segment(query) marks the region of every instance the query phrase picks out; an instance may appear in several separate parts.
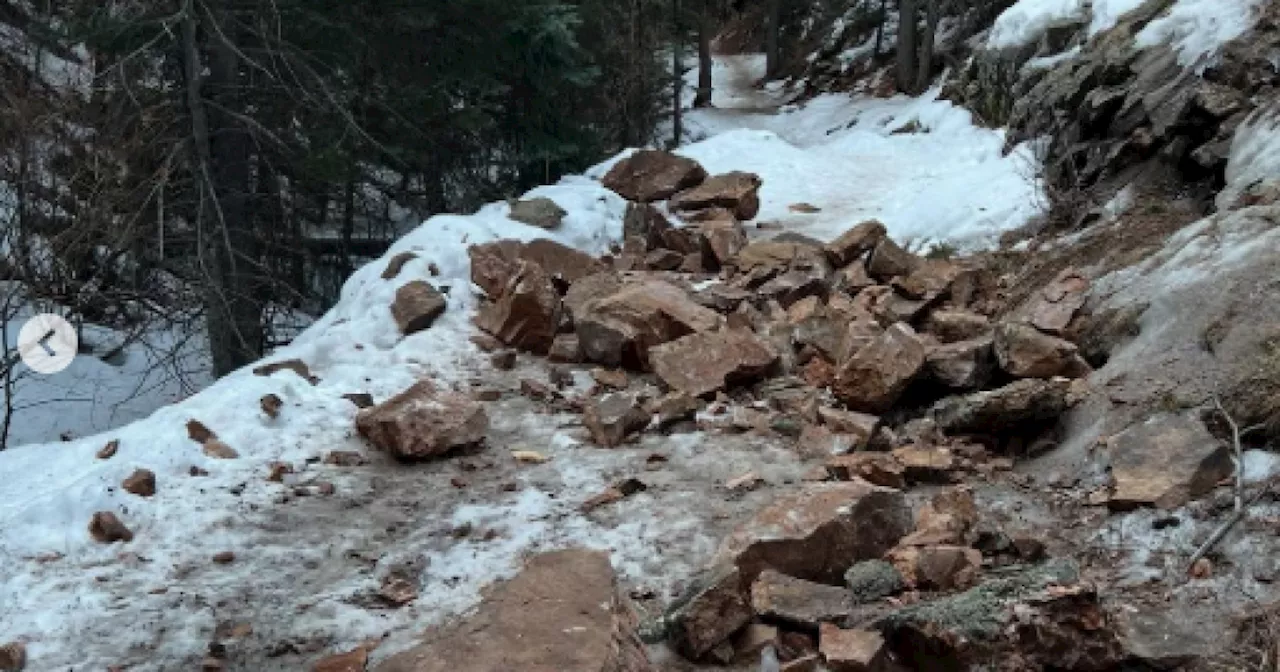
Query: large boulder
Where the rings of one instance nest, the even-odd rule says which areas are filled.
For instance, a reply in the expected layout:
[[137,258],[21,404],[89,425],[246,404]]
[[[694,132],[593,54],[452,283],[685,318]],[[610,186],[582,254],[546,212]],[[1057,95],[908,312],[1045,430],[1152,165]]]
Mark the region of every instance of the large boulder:
[[894,405],[910,383],[921,373],[926,361],[926,353],[924,345],[913,330],[905,324],[899,323],[886,330],[880,336],[851,356],[839,366],[832,389],[837,398],[853,410],[870,413],[886,412]]
[[755,217],[760,207],[758,192],[762,182],[756,174],[735,171],[708,178],[699,185],[681,192],[672,197],[669,204],[672,210],[685,212],[703,210],[711,208],[722,208],[732,212],[737,219],[746,221]]
[[447,305],[445,297],[428,282],[416,280],[403,285],[397,290],[390,310],[402,334],[409,335],[429,328],[439,316],[445,312]]
[[474,321],[479,328],[492,335],[504,344],[539,354],[547,354],[555,341],[561,316],[561,299],[550,278],[540,265],[526,261],[520,261],[506,288],[496,301],[482,304]]
[[866,264],[869,275],[874,278],[886,282],[895,277],[909,275],[919,266],[921,259],[915,255],[905,250],[889,238],[883,238],[871,252]]
[[531,262],[541,267],[548,277],[566,284],[574,283],[587,276],[601,272],[606,268],[600,261],[578,250],[548,239],[537,239],[527,243],[509,239],[504,239],[487,243],[469,246],[468,253],[471,264],[471,279],[489,299],[496,300],[503,295],[515,275],[520,272],[520,261]]
[[751,332],[743,330],[723,330],[692,334],[666,344],[654,347],[649,352],[649,360],[654,371],[663,382],[672,389],[696,397],[704,396],[725,389],[731,385],[749,382],[763,375],[778,362],[779,355],[771,346]]
[[1026,378],[1050,378],[1056,376],[1077,377],[1088,373],[1088,366],[1079,355],[1077,346],[1069,341],[1044,333],[1031,326],[1015,322],[1006,322],[999,325],[995,331],[994,344],[996,357],[1002,369],[1015,377]]
[[1178,415],[1165,413],[1154,416],[1127,429],[1108,440],[1112,482],[1109,506],[1114,509],[1125,510],[1143,506],[1155,506],[1167,509],[1176,508],[1212,490],[1219,482],[1233,474],[1233,465],[1227,448],[1211,434],[1198,417],[1185,414]]
[[483,407],[462,394],[438,390],[432,382],[423,380],[383,403],[363,410],[357,414],[356,423],[359,433],[376,447],[402,459],[422,459],[442,455],[454,449],[483,442],[488,428],[488,419]]
[[748,585],[766,569],[773,569],[792,577],[835,585],[840,583],[845,572],[856,562],[880,557],[910,531],[913,525],[910,508],[901,492],[860,481],[815,484],[782,496],[736,529],[723,542],[717,556],[733,564],[739,569],[744,585]]
[[1015,429],[1021,426],[1055,420],[1069,407],[1071,381],[1062,378],[1048,380],[1036,379],[1020,380],[1000,388],[942,400],[933,407],[931,414],[938,428],[948,433],[961,434],[993,434]]
[[720,327],[724,319],[719,314],[698,304],[682,289],[667,282],[651,278],[621,283],[616,291],[608,292],[597,298],[587,300],[574,309],[574,323],[584,357],[589,361],[611,366],[625,366],[638,369],[648,368],[650,348],[694,333],[712,331]]
[[542,554],[532,557],[518,576],[490,590],[474,613],[427,632],[418,646],[391,657],[374,668],[375,672],[491,672],[497,670],[541,670],[563,672],[649,672],[654,669],[636,632],[639,620],[620,588],[606,553],[575,549]]
[[654,150],[640,150],[615,164],[602,179],[602,184],[630,201],[645,203],[667,199],[678,192],[698,186],[706,179],[707,173],[696,161],[667,152]]

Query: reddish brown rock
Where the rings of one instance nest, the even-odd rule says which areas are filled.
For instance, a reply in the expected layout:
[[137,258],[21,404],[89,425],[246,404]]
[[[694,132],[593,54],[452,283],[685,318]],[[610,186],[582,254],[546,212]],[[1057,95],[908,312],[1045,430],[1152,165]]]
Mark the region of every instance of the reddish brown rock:
[[323,463],[329,465],[343,467],[352,467],[363,466],[369,462],[361,453],[354,451],[331,451],[323,457]]
[[975,549],[958,546],[933,545],[900,547],[889,552],[887,558],[901,574],[909,587],[927,590],[948,591],[970,587],[975,583],[982,561],[982,554]]
[[822,625],[819,636],[820,651],[829,672],[881,672],[892,669],[888,661],[884,638],[879,632],[872,630],[849,630],[841,629],[833,624],[827,623]]
[[889,238],[883,238],[872,251],[867,261],[867,270],[870,276],[886,283],[894,277],[910,275],[921,263],[920,258],[906,251]]
[[595,443],[605,447],[615,447],[620,445],[631,435],[642,430],[649,425],[651,416],[641,405],[634,393],[618,392],[599,396],[587,402],[584,408],[583,421]]
[[722,544],[718,556],[734,563],[740,569],[744,583],[752,582],[764,569],[771,568],[793,577],[830,584],[838,584],[847,568],[859,560],[879,557],[909,531],[912,524],[910,510],[901,492],[862,482],[812,484],[783,496],[734,531]]
[[926,360],[926,373],[932,380],[954,389],[977,389],[987,385],[995,369],[993,339],[989,337],[981,337],[976,339],[945,344],[929,348]]
[[644,242],[645,251],[664,248],[677,253],[686,253],[691,250],[678,249],[668,244],[668,233],[672,228],[671,224],[659,210],[650,204],[632,202],[627,204],[627,209],[624,217],[623,232],[624,239],[638,239]]
[[1050,380],[1030,379],[1017,381],[1001,388],[942,400],[933,407],[931,414],[939,429],[952,434],[981,433],[988,434],[1001,432],[1027,425],[1057,419],[1070,405],[1071,380],[1058,378]]
[[459,393],[440,391],[429,381],[424,380],[377,406],[360,411],[355,418],[358,432],[376,447],[402,459],[422,459],[442,455],[454,449],[483,442],[488,428],[488,419],[482,405]]
[[738,570],[731,565],[717,565],[700,576],[667,613],[668,639],[673,649],[691,661],[701,659],[751,621],[754,615],[744,588],[744,581]]
[[374,672],[492,672],[498,670],[541,670],[561,672],[652,672],[653,668],[636,633],[637,619],[627,598],[620,591],[606,553],[581,550],[563,550],[532,557],[518,576],[489,590],[474,613],[427,632],[420,644],[377,665]]
[[698,186],[675,194],[671,199],[669,205],[674,211],[691,211],[712,208],[724,208],[732,212],[738,220],[746,221],[755,217],[760,207],[758,192],[762,182],[756,174],[735,171],[708,178]]
[[445,312],[447,305],[446,298],[429,283],[424,281],[413,281],[400,287],[396,292],[395,298],[391,306],[391,312],[402,334],[409,335],[429,328],[439,316]]
[[602,185],[629,200],[645,203],[667,199],[679,192],[702,184],[707,176],[706,172],[696,161],[664,151],[640,150],[614,165],[602,179]]
[[834,432],[850,435],[856,437],[855,450],[861,450],[867,447],[879,426],[880,418],[868,414],[842,410],[826,407],[818,407],[817,413],[820,420]]
[[764,270],[779,273],[791,267],[797,259],[817,254],[818,250],[812,246],[801,243],[775,240],[755,240],[740,250],[730,263],[739,273],[748,274]]
[[118,542],[129,542],[133,540],[133,532],[126,527],[113,512],[95,512],[88,527],[90,536],[97,542],[108,544]]
[[932,301],[949,294],[952,285],[964,270],[958,263],[940,259],[921,259],[909,275],[898,277],[891,284],[900,293],[910,299]]
[[96,454],[97,459],[105,460],[113,457],[117,454],[119,447],[119,440],[111,440],[101,449]]
[[881,336],[864,347],[840,365],[832,390],[837,397],[851,409],[862,412],[875,413],[886,411],[894,405],[908,385],[919,375],[925,364],[925,347],[910,326],[899,323],[889,328]]
[[20,641],[6,643],[0,647],[0,671],[7,672],[21,672],[25,669],[27,661],[26,648],[25,644]]
[[586,360],[610,366],[625,366],[638,369],[647,367],[649,351],[652,347],[695,333],[716,330],[724,320],[718,313],[695,303],[683,289],[659,280],[645,279],[627,284],[596,299],[587,300],[578,308],[574,308],[575,326]]
[[606,267],[601,261],[583,252],[553,240],[547,239],[536,239],[523,244],[518,250],[518,259],[535,264],[541,268],[548,277],[570,285],[588,276],[605,271]]
[[1032,326],[1046,333],[1057,335],[1062,334],[1080,309],[1084,306],[1090,286],[1089,280],[1075,268],[1068,268],[1059,274],[1051,283],[1035,293],[1025,308],[1017,314],[1024,319]]
[[388,280],[396,278],[402,270],[405,264],[419,256],[415,253],[410,251],[405,251],[397,254],[390,259],[387,266],[381,275],[381,279]]
[[187,422],[186,427],[189,438],[197,443],[203,444],[212,439],[217,438],[217,434],[210,429],[200,421],[192,419]]
[[547,356],[549,361],[557,363],[577,363],[582,361],[581,348],[580,342],[576,334],[560,334],[555,337]]
[[958,465],[954,455],[951,450],[941,447],[910,445],[897,448],[892,451],[894,458],[904,467],[907,481],[917,483],[947,483],[952,481]]
[[1112,485],[1108,505],[1114,510],[1126,510],[1144,506],[1154,506],[1165,509],[1176,508],[1211,491],[1220,481],[1231,476],[1233,471],[1228,449],[1209,432],[1202,421],[1190,414],[1175,415],[1166,413],[1154,416],[1127,429],[1108,440],[1107,447],[1110,458]]
[[154,472],[146,469],[137,469],[128,477],[122,482],[122,488],[126,491],[132,494],[143,497],[150,497],[154,495],[156,491],[156,480]]
[[315,385],[321,380],[311,373],[307,364],[303,361],[299,359],[290,359],[270,363],[259,366],[253,369],[254,375],[263,376],[270,376],[280,371],[291,371],[311,384]]
[[202,452],[207,456],[216,459],[235,459],[239,457],[239,452],[221,440],[216,438],[212,438],[205,442],[202,447]]
[[782,622],[810,631],[816,630],[819,623],[837,620],[848,616],[852,606],[848,591],[842,587],[821,584],[788,576],[772,570],[764,570],[750,586],[751,607],[759,617]]
[[778,361],[778,354],[766,343],[752,333],[738,330],[727,330],[692,334],[649,350],[649,357],[653,370],[664,383],[673,389],[698,398],[734,385],[751,381],[766,373]]
[[597,368],[590,370],[590,375],[595,382],[606,387],[619,390],[626,389],[630,383],[629,377],[625,371],[615,369]]
[[906,488],[905,469],[891,454],[875,452],[859,452],[828,458],[826,465],[827,472],[836,480],[846,481],[860,479],[876,485],[897,489]]
[[730,220],[715,220],[700,223],[697,229],[700,241],[704,268],[717,269],[729,262],[748,242],[745,230],[739,222]]
[[869,275],[864,264],[859,262],[849,264],[835,273],[832,279],[832,289],[842,293],[847,296],[853,296],[876,283]]
[[501,295],[496,301],[482,305],[475,319],[476,325],[505,344],[539,354],[547,354],[554,342],[560,319],[560,297],[550,279],[541,267],[530,262],[522,261]]
[[886,237],[887,229],[883,224],[875,220],[869,220],[853,227],[825,246],[825,251],[834,266],[843,267],[862,257],[865,253],[873,249]]
[[842,335],[838,353],[836,353],[836,363],[842,363],[847,361],[853,356],[882,337],[885,331],[873,317],[866,313],[848,322]]
[[853,450],[857,438],[847,435],[834,432],[826,427],[805,422],[801,428],[797,443],[797,451],[802,457],[820,459],[835,455],[845,455]]
[[312,668],[312,672],[365,672],[368,660],[368,651],[363,645],[350,651],[327,656],[318,661]]
[[955,487],[943,491],[935,495],[921,507],[917,514],[915,532],[902,540],[901,545],[922,545],[935,544],[968,545],[971,533],[975,528],[979,519],[979,513],[971,490],[964,487]]
[[498,299],[508,286],[516,268],[516,262],[523,247],[522,243],[515,240],[506,239],[472,246],[467,249],[470,260],[472,282],[480,288],[489,299]]
[[992,325],[987,317],[969,311],[952,309],[939,309],[931,312],[924,324],[924,331],[934,336],[940,342],[944,344],[970,340],[988,336],[992,333]]
[[1011,322],[1007,322],[998,326],[995,331],[994,346],[996,357],[1002,369],[1015,377],[1024,378],[1051,378],[1057,376],[1078,377],[1088,373],[1088,367],[1078,354],[1078,349],[1073,343],[1044,333],[1028,325]]
[[835,379],[835,367],[827,358],[820,356],[815,356],[802,368],[801,375],[807,384],[816,388],[826,388],[833,384]]
[[666,428],[681,421],[694,419],[701,405],[698,399],[690,395],[680,392],[671,392],[651,402],[648,409],[649,413],[653,416],[659,428]]

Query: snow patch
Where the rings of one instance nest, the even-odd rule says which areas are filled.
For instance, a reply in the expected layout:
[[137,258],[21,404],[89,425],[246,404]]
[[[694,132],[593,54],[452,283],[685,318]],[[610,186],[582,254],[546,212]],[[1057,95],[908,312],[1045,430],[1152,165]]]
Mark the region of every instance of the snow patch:
[[1238,129],[1233,141],[1226,171],[1226,186],[1217,198],[1217,205],[1221,210],[1231,206],[1246,189],[1261,181],[1280,178],[1280,106],[1273,106],[1254,114]]
[[1179,54],[1179,61],[1181,65],[1202,67],[1208,64],[1224,44],[1243,35],[1253,27],[1257,19],[1257,12],[1265,0],[1178,0],[1164,15],[1150,22],[1135,38],[1138,48],[1148,48],[1162,44],[1174,45]]

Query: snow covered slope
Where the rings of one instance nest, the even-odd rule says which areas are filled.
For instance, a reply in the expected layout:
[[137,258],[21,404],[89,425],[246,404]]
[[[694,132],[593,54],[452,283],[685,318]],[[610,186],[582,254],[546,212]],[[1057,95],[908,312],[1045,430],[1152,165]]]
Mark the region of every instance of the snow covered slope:
[[[468,245],[504,238],[550,237],[596,255],[620,238],[625,202],[596,181],[611,162],[527,195],[553,198],[569,215],[552,233],[510,221],[506,204],[493,204],[470,216],[435,216],[399,241],[384,258],[359,270],[346,284],[338,304],[293,343],[265,360],[303,359],[320,381],[314,385],[288,370],[264,378],[242,369],[201,392],[114,432],[57,444],[23,446],[0,454],[0,637],[28,640],[32,670],[98,669],[127,663],[130,670],[188,669],[227,620],[252,616],[257,648],[245,649],[254,669],[296,669],[297,662],[269,662],[277,645],[293,656],[388,633],[401,645],[423,627],[469,606],[485,584],[514,570],[523,552],[572,542],[610,549],[627,580],[664,587],[682,564],[705,560],[726,518],[695,491],[677,488],[633,498],[625,520],[604,525],[577,514],[576,503],[634,467],[635,451],[591,451],[560,430],[555,419],[515,402],[495,407],[494,445],[544,450],[553,462],[520,472],[497,446],[476,459],[522,486],[518,492],[469,492],[449,483],[456,461],[407,468],[374,455],[371,469],[342,469],[318,463],[330,450],[369,452],[354,434],[355,407],[342,395],[367,392],[380,401],[425,377],[463,388],[474,378],[503,382],[469,341],[476,299],[469,280]],[[680,150],[713,171],[756,171],[764,179],[762,220],[780,221],[787,229],[827,240],[866,218],[880,218],[897,238],[981,247],[1036,215],[1041,198],[1028,150],[1002,157],[1003,134],[975,127],[967,113],[929,96],[873,100],[828,96],[774,113],[758,108],[766,95],[730,87],[721,103],[748,107],[691,113],[689,122],[708,138]],[[794,479],[794,458],[766,447],[721,442],[712,446],[695,434],[684,444],[669,445],[673,471],[685,469],[717,488],[749,456]],[[428,330],[402,339],[388,310],[396,288],[415,279],[427,279],[449,295],[449,310]],[[394,612],[363,608],[362,591],[392,562],[406,561],[430,577],[417,604]],[[132,543],[108,546],[92,542],[86,529],[97,511],[113,511],[136,534]],[[238,459],[210,459],[186,435],[189,420],[199,420],[239,453]],[[119,483],[138,467],[156,472],[158,493],[145,499],[125,493]],[[409,250],[417,254],[393,281],[380,278],[390,257]],[[481,545],[452,535],[449,530],[489,527],[497,535]],[[285,408],[276,420],[261,412],[258,399],[269,393],[282,398]],[[280,461],[298,469],[281,484],[266,481],[270,463]],[[314,495],[322,482],[334,484],[346,509]],[[791,213],[787,206],[803,201],[823,209],[812,216]],[[239,557],[228,566],[214,566],[209,558],[231,549]],[[120,442],[116,456],[98,460],[96,453],[112,439]]]

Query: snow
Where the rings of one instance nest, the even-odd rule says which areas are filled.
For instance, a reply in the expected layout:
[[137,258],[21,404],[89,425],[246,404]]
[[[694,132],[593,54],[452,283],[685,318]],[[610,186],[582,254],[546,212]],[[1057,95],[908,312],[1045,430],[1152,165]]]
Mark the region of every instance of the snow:
[[1270,179],[1280,179],[1280,107],[1274,105],[1254,114],[1238,129],[1233,141],[1226,171],[1226,185],[1217,198],[1218,208],[1228,208],[1247,189],[1256,183]]
[[1052,27],[1077,21],[1083,16],[1082,0],[1021,0],[1007,9],[996,19],[988,38],[987,47],[991,49],[1002,49],[1020,47],[1036,41]]
[[[670,589],[710,555],[718,538],[706,491],[661,487],[620,502],[612,523],[581,515],[576,505],[617,477],[632,474],[654,448],[596,451],[556,428],[561,419],[516,406],[493,407],[491,444],[482,457],[513,471],[505,450],[536,449],[552,460],[514,472],[519,490],[446,497],[452,460],[422,466],[340,470],[315,461],[330,450],[368,451],[353,431],[355,407],[342,396],[363,391],[380,401],[425,377],[461,389],[479,375],[495,376],[470,341],[477,296],[469,280],[468,245],[500,239],[550,238],[596,255],[620,239],[626,203],[596,180],[616,159],[525,195],[551,198],[569,214],[552,232],[511,221],[506,203],[491,204],[472,214],[435,216],[406,234],[379,260],[353,273],[335,307],[267,361],[301,358],[320,381],[314,385],[288,370],[263,378],[243,369],[132,424],[93,437],[10,448],[0,460],[0,633],[28,640],[32,670],[95,669],[127,663],[130,670],[181,669],[208,646],[213,629],[235,604],[252,611],[266,641],[322,635],[337,645],[388,632],[393,636],[377,655],[407,645],[422,628],[471,607],[486,584],[515,572],[524,553],[576,543],[610,550],[623,577]],[[1040,193],[1033,159],[1025,146],[1003,154],[1004,134],[975,126],[969,114],[929,93],[921,98],[863,99],[832,95],[785,107],[787,91],[749,87],[761,65],[759,56],[720,61],[716,109],[690,112],[689,125],[706,138],[679,150],[714,171],[749,170],[763,177],[761,220],[777,220],[792,230],[828,240],[867,218],[880,218],[894,236],[917,245],[944,240],[963,248],[983,247],[1037,215]],[[688,468],[705,489],[752,469],[773,483],[795,482],[801,473],[791,452],[738,437],[710,439],[697,434],[656,441],[671,461],[667,469]],[[428,588],[413,606],[391,612],[363,610],[353,598],[374,583],[373,572],[400,557],[424,561]],[[428,280],[448,296],[449,307],[430,329],[402,338],[388,310],[397,288],[413,280]],[[293,486],[306,487],[321,477],[366,505],[350,511],[281,502]],[[125,546],[92,543],[85,526],[96,511],[115,511],[137,536]],[[187,435],[186,422],[200,420],[241,455],[237,460],[212,460]],[[156,472],[159,492],[145,499],[122,492],[118,484],[137,467]],[[456,540],[440,530],[469,524],[497,531],[489,541]],[[265,481],[268,464],[277,460],[299,467],[283,486]],[[404,251],[416,254],[391,281],[380,277],[389,260]],[[259,410],[259,399],[269,393],[282,398],[285,410],[274,420]],[[227,549],[242,557],[228,567],[210,567],[209,557]],[[791,214],[787,206],[803,201],[822,209],[814,215]],[[97,450],[114,439],[120,451],[113,459],[96,459]],[[750,494],[723,506],[758,506],[766,494]]]
[[1202,66],[1212,59],[1224,44],[1245,34],[1256,23],[1258,10],[1266,0],[1178,0],[1165,14],[1149,23],[1136,37],[1136,45],[1141,48],[1147,48],[1161,44],[1172,44],[1178,49],[1180,65],[1189,66]]

